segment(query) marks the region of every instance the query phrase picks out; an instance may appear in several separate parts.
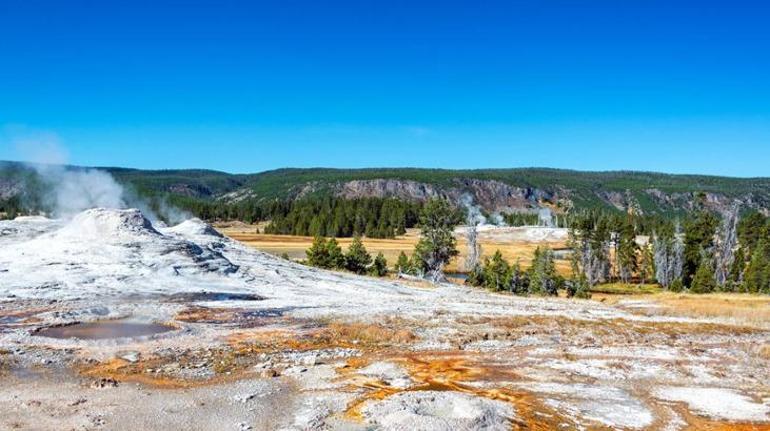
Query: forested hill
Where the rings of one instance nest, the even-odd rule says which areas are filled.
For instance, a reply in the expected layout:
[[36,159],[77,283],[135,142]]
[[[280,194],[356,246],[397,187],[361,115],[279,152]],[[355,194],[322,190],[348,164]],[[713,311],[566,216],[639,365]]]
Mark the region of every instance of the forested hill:
[[[232,203],[281,201],[330,196],[352,199],[367,197],[392,197],[413,201],[421,201],[434,196],[442,196],[456,202],[471,200],[488,211],[524,210],[544,206],[563,209],[576,208],[633,209],[642,214],[670,214],[688,211],[699,201],[716,208],[724,208],[739,202],[744,208],[770,209],[770,178],[739,178],[618,171],[608,172],[587,172],[542,168],[456,170],[405,168],[337,169],[322,168],[304,169],[281,169],[254,174],[234,174],[205,170],[158,170],[154,171],[107,167],[102,169],[108,171],[121,183],[126,184],[143,194],[159,195],[211,202]],[[0,200],[7,200],[24,192],[34,171],[16,162],[0,162]]]

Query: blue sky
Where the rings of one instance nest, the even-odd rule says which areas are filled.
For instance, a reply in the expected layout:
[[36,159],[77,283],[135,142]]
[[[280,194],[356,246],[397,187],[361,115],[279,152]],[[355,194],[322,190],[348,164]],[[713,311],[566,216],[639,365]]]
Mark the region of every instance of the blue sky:
[[50,151],[65,153],[70,164],[151,168],[206,168],[237,172],[252,172],[288,166],[414,166],[455,168],[543,166],[589,170],[627,169],[740,176],[770,176],[770,9],[761,2],[659,1],[379,1],[330,2],[142,1],[123,2],[7,0],[0,3],[0,159],[30,159]]

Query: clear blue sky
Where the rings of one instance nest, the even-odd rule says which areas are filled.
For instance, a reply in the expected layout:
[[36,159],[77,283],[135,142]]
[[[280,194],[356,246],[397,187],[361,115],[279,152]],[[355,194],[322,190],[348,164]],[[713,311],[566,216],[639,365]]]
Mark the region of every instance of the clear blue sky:
[[200,167],[236,172],[252,172],[287,166],[414,166],[456,168],[543,166],[595,170],[626,169],[770,177],[770,6],[760,1],[466,1],[237,2],[233,1],[65,1],[5,0],[0,3],[0,159],[28,158],[25,143],[30,135],[50,136],[62,143],[72,164],[164,168]]

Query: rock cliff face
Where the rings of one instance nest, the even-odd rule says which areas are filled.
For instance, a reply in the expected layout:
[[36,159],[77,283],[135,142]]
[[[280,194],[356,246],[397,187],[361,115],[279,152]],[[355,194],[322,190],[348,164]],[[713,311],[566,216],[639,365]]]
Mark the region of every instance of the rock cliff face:
[[445,197],[449,197],[432,185],[408,180],[380,179],[373,180],[357,180],[351,181],[337,185],[335,194],[341,197],[350,198],[373,197],[394,197],[404,199],[419,200],[421,201],[440,196]]
[[22,186],[21,182],[10,179],[5,179],[7,180],[0,179],[0,200],[9,199],[21,194],[22,190]]
[[533,188],[525,188],[517,187],[495,180],[483,180],[468,178],[459,178],[445,186],[440,186],[408,180],[383,179],[365,180],[356,180],[338,184],[333,189],[335,195],[349,199],[367,197],[392,197],[409,200],[424,201],[434,197],[442,197],[454,202],[458,202],[466,196],[470,196],[475,204],[479,205],[488,211],[519,210],[536,208],[545,202],[554,203],[560,198],[560,194],[556,191]]
[[[368,197],[391,197],[410,200],[424,201],[434,197],[442,197],[458,203],[466,196],[470,196],[474,203],[491,212],[511,210],[529,210],[545,205],[558,206],[564,208],[579,206],[578,201],[586,198],[565,187],[555,187],[551,189],[545,189],[529,187],[516,187],[499,181],[468,178],[459,178],[449,184],[441,186],[408,180],[385,179],[355,180],[336,184],[331,190],[337,196],[350,199]],[[635,194],[628,191],[604,190],[598,187],[590,197],[618,210],[625,211],[632,209],[638,213],[645,213],[640,200],[652,202],[658,212],[691,211],[696,207],[696,202],[703,200],[706,206],[717,211],[724,211],[736,203],[742,207],[758,209],[766,213],[770,207],[767,197],[759,193],[749,193],[732,197],[715,193],[701,193],[693,192],[683,193],[679,192],[667,193],[655,188],[647,189]],[[302,197],[318,190],[317,185],[305,184],[293,195],[297,198]]]

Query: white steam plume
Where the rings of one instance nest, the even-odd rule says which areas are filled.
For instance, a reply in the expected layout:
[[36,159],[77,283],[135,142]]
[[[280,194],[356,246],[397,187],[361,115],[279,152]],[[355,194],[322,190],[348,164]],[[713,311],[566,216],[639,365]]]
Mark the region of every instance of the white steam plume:
[[66,166],[68,155],[57,134],[49,132],[32,131],[22,127],[6,128],[6,133],[22,159],[28,161],[28,165],[37,172],[45,187],[44,203],[53,210],[53,216],[68,218],[84,210],[98,207],[120,209],[131,207],[139,208],[153,223],[161,221],[160,215],[172,225],[191,218],[190,214],[174,207],[163,200],[155,202],[154,208],[145,200],[141,198],[132,190],[128,190],[118,183],[111,174],[103,170],[86,168],[74,168]]
[[486,224],[486,218],[482,213],[481,208],[473,203],[474,201],[473,197],[469,194],[466,193],[460,197],[460,202],[467,210],[467,221],[468,225],[482,225]]
[[104,171],[93,169],[74,170],[62,166],[46,165],[36,165],[36,170],[49,188],[50,192],[49,198],[57,216],[68,218],[86,209],[98,207],[109,208],[127,208],[124,198],[124,191],[122,186],[118,184],[110,174]]

